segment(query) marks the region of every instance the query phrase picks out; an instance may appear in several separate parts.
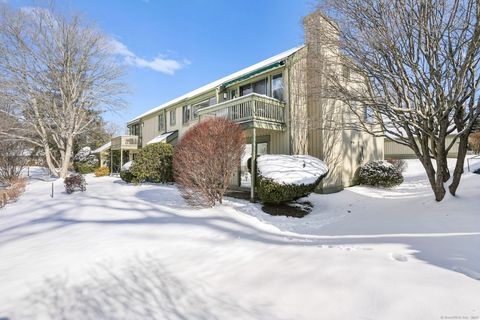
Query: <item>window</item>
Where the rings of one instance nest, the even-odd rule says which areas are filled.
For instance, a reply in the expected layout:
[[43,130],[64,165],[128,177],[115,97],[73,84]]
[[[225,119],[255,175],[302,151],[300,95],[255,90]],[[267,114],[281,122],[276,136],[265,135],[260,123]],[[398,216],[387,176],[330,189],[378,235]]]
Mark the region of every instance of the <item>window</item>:
[[251,84],[247,84],[249,85],[241,86],[240,89],[240,96],[244,96],[249,94],[253,92]]
[[138,145],[141,146],[142,146],[142,123],[138,123],[131,126],[130,127],[130,135],[133,135],[138,136]]
[[165,129],[165,113],[163,112],[158,115],[158,131],[162,131],[162,133]]
[[277,74],[279,75],[274,75],[272,78],[272,82],[271,86],[272,90],[272,97],[278,100],[283,101],[284,101],[284,88],[282,74]]
[[216,96],[214,96],[210,98],[208,104],[208,106],[211,106],[217,104],[217,100]]
[[230,99],[235,99],[236,97],[236,90],[231,90],[230,93]]
[[263,79],[261,80],[256,82],[252,84],[248,84],[240,87],[240,96],[244,96],[249,94],[253,92],[258,94],[267,95],[267,79]]
[[374,111],[372,107],[373,106],[366,105],[365,108],[364,113],[365,111],[365,122],[369,123],[373,123],[374,121]]
[[264,79],[257,82],[253,83],[253,92],[264,95],[267,95],[267,79]]
[[184,125],[190,121],[191,113],[191,106],[189,105],[185,106],[183,106],[182,111],[182,121]]
[[170,126],[174,126],[176,123],[176,109],[169,111],[170,122]]

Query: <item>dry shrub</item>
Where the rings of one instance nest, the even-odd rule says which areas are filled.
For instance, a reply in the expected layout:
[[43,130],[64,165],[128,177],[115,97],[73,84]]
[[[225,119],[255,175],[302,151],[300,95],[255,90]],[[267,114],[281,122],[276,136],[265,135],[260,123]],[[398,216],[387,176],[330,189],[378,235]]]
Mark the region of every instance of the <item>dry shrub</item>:
[[474,132],[476,133],[471,133],[468,138],[468,143],[470,148],[475,154],[479,154],[480,152],[480,132]]
[[108,167],[99,167],[99,168],[95,170],[95,176],[98,177],[106,176],[110,174],[110,171]]
[[228,187],[231,176],[238,168],[244,150],[245,138],[243,131],[239,125],[225,118],[210,118],[200,122],[188,130],[176,147],[174,155],[174,171],[175,179],[182,195],[189,204],[196,206],[214,206],[217,202],[222,203],[223,195]]
[[7,184],[13,184],[13,182],[20,178],[22,171],[28,163],[29,158],[26,154],[28,149],[25,143],[21,141],[11,140],[4,139],[6,140],[0,140],[0,182]]
[[0,190],[0,207],[1,207],[5,206],[8,202],[12,202],[16,201],[25,190],[26,184],[26,179],[24,178],[21,178],[14,180],[6,189]]

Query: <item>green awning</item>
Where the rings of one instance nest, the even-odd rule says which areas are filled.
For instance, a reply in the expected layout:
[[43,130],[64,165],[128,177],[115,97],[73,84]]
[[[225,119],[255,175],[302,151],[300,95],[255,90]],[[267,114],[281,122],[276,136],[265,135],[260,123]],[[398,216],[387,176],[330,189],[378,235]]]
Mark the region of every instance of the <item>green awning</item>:
[[234,79],[226,82],[221,85],[222,88],[225,88],[234,84],[242,81],[262,73],[266,71],[274,69],[279,67],[285,65],[285,61],[281,61],[274,63],[264,67],[257,69],[237,78]]

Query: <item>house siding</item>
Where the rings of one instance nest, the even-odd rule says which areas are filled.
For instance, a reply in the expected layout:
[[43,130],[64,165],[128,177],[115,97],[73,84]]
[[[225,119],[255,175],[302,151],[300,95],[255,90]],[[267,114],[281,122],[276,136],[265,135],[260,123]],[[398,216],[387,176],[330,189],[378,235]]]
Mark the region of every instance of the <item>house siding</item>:
[[[417,157],[412,149],[393,140],[389,139],[385,139],[384,143],[385,149],[385,158],[402,159],[416,159]],[[453,146],[448,154],[448,157],[456,157],[458,154],[458,148],[459,142],[457,141]],[[446,139],[446,144],[447,146],[451,144],[453,140],[453,136],[448,136]]]

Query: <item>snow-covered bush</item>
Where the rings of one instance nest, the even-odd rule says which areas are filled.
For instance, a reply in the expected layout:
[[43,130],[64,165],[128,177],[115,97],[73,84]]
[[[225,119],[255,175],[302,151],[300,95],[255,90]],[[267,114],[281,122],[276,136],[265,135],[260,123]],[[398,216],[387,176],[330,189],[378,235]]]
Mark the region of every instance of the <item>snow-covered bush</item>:
[[243,131],[239,125],[225,118],[209,118],[198,123],[187,131],[175,149],[174,160],[174,168],[175,178],[182,196],[189,204],[199,206],[214,206],[217,202],[221,203],[225,192],[228,187],[231,176],[238,168],[244,148],[245,140]]
[[94,172],[99,165],[99,161],[96,155],[92,154],[91,151],[90,147],[83,147],[74,157],[74,168],[76,172],[83,174],[91,173]]
[[357,173],[357,180],[358,184],[369,185],[373,186],[386,187],[393,187],[402,183],[403,179],[402,173],[393,165],[386,161],[381,160],[370,162],[360,167]]
[[173,182],[173,146],[163,142],[157,143],[149,144],[142,149],[137,155],[133,164],[131,165],[130,170],[134,177],[134,182],[139,183],[145,181],[157,183],[164,183]]
[[257,166],[258,170],[257,181],[257,194],[261,202],[271,204],[277,204],[294,200],[308,195],[313,192],[320,182],[328,174],[328,168],[323,161],[314,157],[306,155],[262,155],[257,158]]
[[79,162],[85,162],[91,154],[91,148],[87,146],[82,148],[81,148],[74,157],[74,161]]
[[120,176],[120,178],[124,181],[128,183],[130,183],[134,181],[135,177],[130,170],[132,165],[133,165],[133,161],[130,161],[126,163],[121,167]]
[[385,159],[388,163],[392,164],[398,171],[402,173],[406,170],[408,166],[406,161],[402,159],[398,159],[388,158],[389,159]]

